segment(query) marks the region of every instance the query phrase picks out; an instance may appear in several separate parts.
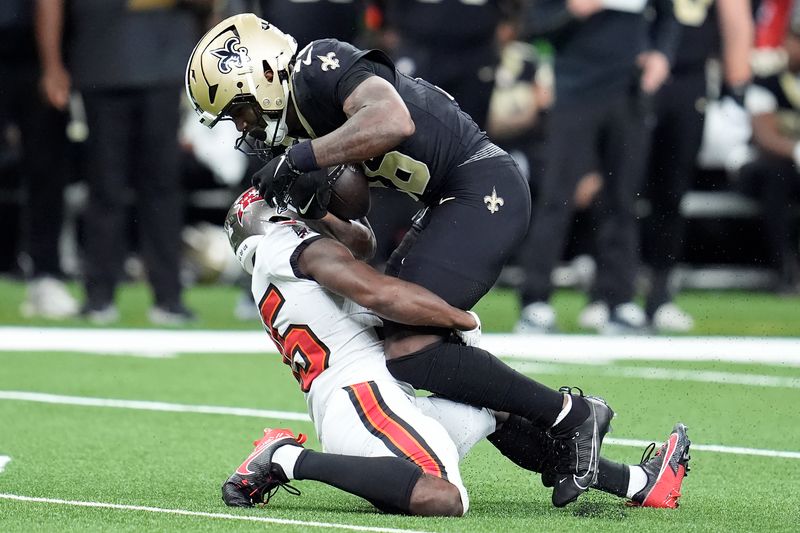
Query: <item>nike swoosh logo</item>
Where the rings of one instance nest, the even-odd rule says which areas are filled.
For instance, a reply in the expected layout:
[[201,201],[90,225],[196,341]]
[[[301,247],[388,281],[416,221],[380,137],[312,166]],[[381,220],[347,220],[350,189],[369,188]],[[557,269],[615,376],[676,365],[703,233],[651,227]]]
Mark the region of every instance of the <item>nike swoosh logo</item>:
[[441,205],[446,202],[455,199],[455,197],[448,197],[440,199],[439,204],[440,205]]
[[307,204],[303,207],[298,207],[298,210],[301,215],[305,215],[311,206],[312,203],[315,199],[316,194],[312,195]]
[[660,470],[657,479],[657,483],[662,476],[664,472],[669,465],[671,458],[675,451],[677,446],[678,440],[678,435],[673,433],[670,437],[664,456],[662,466]]
[[[593,426],[591,451],[589,465],[587,473],[579,477],[573,474],[573,479],[576,486],[582,490],[588,490],[594,480],[592,474],[596,471],[597,455],[598,450],[596,444],[599,437],[598,434],[597,419],[594,405],[592,405],[591,410],[593,417]],[[587,475],[589,479],[586,481]]]
[[306,66],[311,64],[312,58],[311,58],[313,46],[309,46],[308,49],[308,53],[305,59],[301,61]]
[[263,443],[254,450],[241,465],[237,468],[236,473],[242,476],[250,475],[255,473],[249,469],[250,463],[261,453],[268,444],[271,444],[272,441]]

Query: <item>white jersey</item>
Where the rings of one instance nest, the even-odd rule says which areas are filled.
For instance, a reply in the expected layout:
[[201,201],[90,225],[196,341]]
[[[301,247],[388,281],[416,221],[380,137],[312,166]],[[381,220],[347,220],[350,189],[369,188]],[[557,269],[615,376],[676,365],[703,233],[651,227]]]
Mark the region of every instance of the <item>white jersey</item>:
[[327,290],[314,281],[303,277],[299,270],[297,261],[301,251],[310,243],[322,237],[300,221],[291,220],[272,225],[257,247],[252,282],[252,292],[264,325],[306,395],[310,415],[316,422],[320,417],[329,396],[333,391],[355,383],[378,380],[394,380],[386,369],[382,342],[374,329],[381,321],[374,313],[351,301]]
[[349,300],[330,292],[314,281],[303,277],[298,268],[298,257],[307,245],[322,237],[301,222],[291,220],[271,225],[257,246],[252,281],[252,291],[264,325],[304,392],[317,435],[325,452],[366,457],[397,456],[413,462],[425,473],[446,479],[458,488],[465,513],[469,506],[469,497],[460,475],[459,460],[477,442],[495,430],[495,419],[491,412],[439,398],[416,398],[412,388],[394,379],[386,368],[382,343],[374,329],[381,321],[375,314]]

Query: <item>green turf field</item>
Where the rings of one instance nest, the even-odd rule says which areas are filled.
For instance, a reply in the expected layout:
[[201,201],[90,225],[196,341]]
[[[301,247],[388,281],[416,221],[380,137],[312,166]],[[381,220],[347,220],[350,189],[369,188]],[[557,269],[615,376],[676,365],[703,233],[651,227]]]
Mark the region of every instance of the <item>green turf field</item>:
[[[765,293],[725,291],[716,292],[698,291],[681,294],[676,301],[696,318],[696,327],[692,335],[728,335],[781,336],[800,337],[800,297],[787,298]],[[241,290],[227,285],[195,286],[187,292],[186,303],[196,312],[199,319],[197,323],[188,327],[195,329],[251,329],[259,327],[256,321],[237,321],[232,314]],[[475,308],[482,320],[485,332],[510,332],[518,316],[519,306],[514,292],[507,289],[496,289],[483,298]],[[72,327],[92,327],[85,321],[77,319],[64,321],[28,320],[20,315],[19,307],[24,298],[24,285],[17,281],[0,278],[0,325],[54,325]],[[121,287],[117,300],[122,319],[115,327],[150,327],[146,314],[151,301],[149,293],[143,284],[126,284]],[[558,312],[559,327],[566,333],[580,332],[577,322],[577,315],[586,302],[586,297],[579,292],[565,290],[557,293],[553,302]],[[80,291],[73,283],[71,288],[77,297]]]
[[[275,355],[235,354],[183,354],[162,358],[76,353],[0,351],[0,531],[229,531],[233,530],[322,531],[330,527],[371,531],[392,529],[434,532],[509,531],[796,531],[800,518],[800,428],[796,406],[800,397],[800,367],[796,364],[740,364],[721,362],[611,361],[602,365],[545,363],[507,359],[509,363],[551,386],[576,385],[605,397],[618,414],[602,453],[612,459],[635,463],[641,458],[641,441],[664,440],[675,421],[686,422],[693,444],[692,471],[684,483],[681,507],[677,511],[629,508],[616,498],[593,490],[565,509],[553,509],[538,477],[511,465],[490,446],[481,442],[461,466],[471,498],[470,514],[461,519],[429,519],[382,515],[358,498],[312,482],[297,482],[301,497],[281,493],[264,509],[229,509],[220,501],[219,486],[249,452],[264,426],[284,426],[312,434],[308,446],[319,448],[310,423],[302,420],[306,403],[287,369]],[[714,317],[698,317],[704,333],[800,335],[800,311],[797,302],[756,295],[703,293],[687,295],[682,302],[695,311],[713,308]],[[196,328],[258,329],[257,323],[237,323],[229,316],[238,292],[219,287],[193,290],[187,298],[201,316]],[[515,305],[509,293],[495,292],[482,302],[480,311],[489,330],[508,331],[514,322]],[[143,327],[148,295],[139,287],[124,288],[122,327]],[[27,324],[16,312],[23,293],[20,285],[0,282],[0,326]],[[281,411],[273,418],[175,411],[198,406]],[[558,306],[565,311],[567,330],[584,300],[569,292],[559,294]],[[690,372],[698,381],[673,378]],[[150,403],[110,403],[107,399]],[[56,323],[33,322],[38,328]],[[86,326],[76,319],[68,326]],[[93,329],[84,332],[91,343]],[[742,377],[753,384],[739,385]]]

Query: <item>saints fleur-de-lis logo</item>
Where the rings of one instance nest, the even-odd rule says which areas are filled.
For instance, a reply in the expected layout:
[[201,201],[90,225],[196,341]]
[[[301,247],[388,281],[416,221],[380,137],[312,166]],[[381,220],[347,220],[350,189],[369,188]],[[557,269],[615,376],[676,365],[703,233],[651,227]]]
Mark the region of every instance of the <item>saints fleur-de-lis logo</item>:
[[211,54],[219,59],[218,68],[221,73],[226,74],[232,71],[232,67],[242,68],[244,64],[250,62],[247,48],[240,45],[239,37],[233,36],[228,38],[222,48],[215,49],[210,51]]
[[322,71],[334,70],[339,67],[339,60],[335,56],[335,52],[330,52],[325,55],[318,55],[317,58],[322,62],[321,67]]
[[497,212],[504,204],[504,200],[502,197],[498,197],[495,188],[493,187],[491,196],[484,196],[483,200],[486,205],[488,210],[493,214]]

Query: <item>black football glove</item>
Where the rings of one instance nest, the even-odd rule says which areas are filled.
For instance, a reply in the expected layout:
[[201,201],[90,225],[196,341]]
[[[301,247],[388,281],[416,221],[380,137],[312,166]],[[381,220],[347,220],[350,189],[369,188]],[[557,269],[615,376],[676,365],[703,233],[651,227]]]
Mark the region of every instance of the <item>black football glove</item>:
[[328,212],[327,208],[331,197],[331,186],[327,168],[300,174],[291,186],[289,193],[292,204],[302,218],[315,220],[320,219]]
[[277,206],[282,209],[286,209],[289,198],[289,192],[290,188],[300,174],[291,165],[286,153],[271,160],[252,176],[252,185],[258,190],[261,197],[272,207]]

